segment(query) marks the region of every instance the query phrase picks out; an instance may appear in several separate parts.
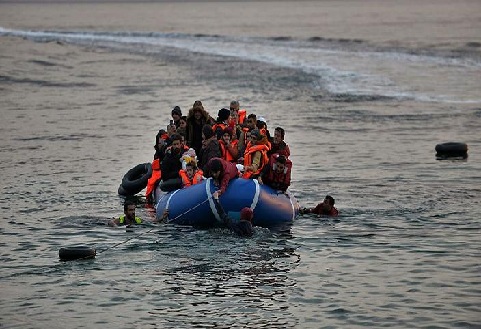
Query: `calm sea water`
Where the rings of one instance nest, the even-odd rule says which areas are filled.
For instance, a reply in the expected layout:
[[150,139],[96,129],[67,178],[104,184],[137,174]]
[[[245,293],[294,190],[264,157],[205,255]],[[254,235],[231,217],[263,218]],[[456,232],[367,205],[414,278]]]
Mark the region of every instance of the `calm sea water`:
[[[481,95],[481,61],[468,55],[449,56],[433,51],[415,53],[398,49],[376,48],[359,41],[277,38],[241,38],[217,36],[128,32],[26,31],[1,28],[0,38],[26,38],[31,60],[3,58],[16,66],[3,67],[0,79],[1,111],[0,167],[2,180],[0,202],[4,217],[1,226],[0,328],[179,328],[183,327],[348,328],[480,328],[481,307],[481,220]],[[292,190],[303,206],[313,206],[328,193],[334,196],[341,215],[335,219],[300,216],[287,233],[258,228],[253,239],[241,239],[224,230],[200,230],[166,225],[138,227],[134,232],[104,226],[108,219],[123,211],[116,190],[124,173],[138,163],[152,160],[155,131],[164,126],[174,104],[186,110],[197,98],[202,100],[212,115],[236,97],[247,110],[264,116],[270,128],[284,126],[294,162]],[[466,142],[470,156],[464,161],[436,161],[434,145],[449,141]],[[58,262],[58,249],[75,243],[95,247],[99,253],[95,260]],[[153,213],[140,205],[137,212],[146,219]]]

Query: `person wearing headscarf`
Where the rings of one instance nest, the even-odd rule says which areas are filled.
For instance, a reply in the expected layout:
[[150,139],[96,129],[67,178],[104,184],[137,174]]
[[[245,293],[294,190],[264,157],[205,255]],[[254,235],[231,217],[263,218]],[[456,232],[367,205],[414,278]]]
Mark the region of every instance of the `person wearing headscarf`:
[[173,121],[174,125],[175,123],[176,128],[179,128],[180,124],[180,120],[182,116],[182,112],[180,107],[178,106],[176,106],[172,109],[171,114]]

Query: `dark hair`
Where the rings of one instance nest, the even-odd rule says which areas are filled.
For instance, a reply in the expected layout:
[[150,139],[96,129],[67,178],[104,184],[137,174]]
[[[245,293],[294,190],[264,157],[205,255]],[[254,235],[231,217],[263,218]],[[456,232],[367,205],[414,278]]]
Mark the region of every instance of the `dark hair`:
[[276,127],[275,130],[276,131],[280,132],[281,137],[283,140],[285,135],[285,131],[284,129],[280,127]]
[[126,212],[127,211],[129,206],[134,205],[135,205],[135,202],[129,199],[126,199],[124,202],[124,212]]
[[257,122],[257,119],[256,114],[251,113],[251,115],[250,113],[247,117],[247,119],[249,119],[254,118]]
[[179,120],[184,120],[182,121],[187,122],[187,116],[181,116],[181,119]]
[[225,108],[223,108],[219,110],[218,113],[217,121],[219,122],[223,121],[228,120],[228,119],[230,115],[230,110]]
[[256,141],[258,141],[262,140],[263,136],[259,130],[257,129],[253,129],[252,131],[251,129],[250,136],[255,138]]
[[206,140],[212,138],[210,137],[214,136],[214,132],[211,125],[207,124],[205,124],[202,128],[202,132]]
[[239,101],[237,100],[232,100],[230,103],[230,105],[239,105]]
[[178,140],[182,142],[182,138],[183,139],[181,135],[176,133],[172,135],[171,134],[170,139],[171,143],[176,140]]
[[221,159],[212,159],[210,165],[210,171],[211,173],[214,172],[222,171],[222,164],[220,160]]
[[264,129],[262,128],[266,129],[267,128],[267,124],[264,121],[258,120],[256,122],[256,127],[259,129]]
[[279,155],[276,160],[277,162],[285,165],[287,160],[285,156],[283,155]]
[[176,114],[180,116],[182,116],[182,112],[179,106],[175,106],[171,112],[172,115]]
[[335,200],[332,196],[328,195],[326,195],[325,200],[326,198],[329,202],[331,206],[334,206],[335,202]]

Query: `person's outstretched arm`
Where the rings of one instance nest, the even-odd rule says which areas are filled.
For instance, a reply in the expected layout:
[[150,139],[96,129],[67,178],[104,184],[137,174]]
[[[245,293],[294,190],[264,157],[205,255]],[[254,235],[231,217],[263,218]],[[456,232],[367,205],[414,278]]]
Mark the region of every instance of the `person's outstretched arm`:
[[218,198],[219,196],[220,195],[216,192],[214,192],[212,196],[213,196],[213,200],[218,214],[225,225],[229,225],[230,221],[225,211],[220,203]]

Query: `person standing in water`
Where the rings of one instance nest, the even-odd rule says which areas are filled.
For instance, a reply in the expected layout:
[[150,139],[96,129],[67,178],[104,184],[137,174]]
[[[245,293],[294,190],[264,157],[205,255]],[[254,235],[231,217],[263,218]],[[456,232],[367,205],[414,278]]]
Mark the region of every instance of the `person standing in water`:
[[124,203],[124,214],[120,216],[117,218],[112,219],[108,224],[110,226],[122,226],[124,225],[129,226],[133,224],[142,224],[142,220],[141,218],[136,216],[135,213],[136,206],[134,202],[130,200],[126,200]]

